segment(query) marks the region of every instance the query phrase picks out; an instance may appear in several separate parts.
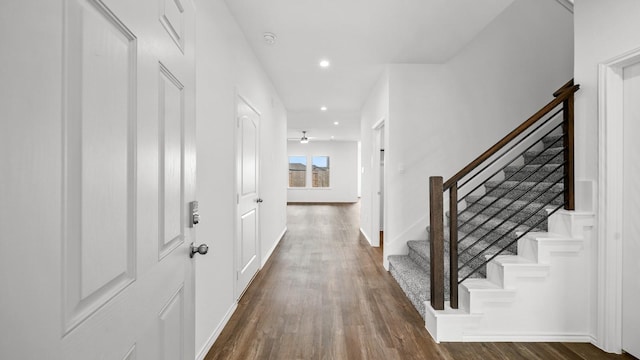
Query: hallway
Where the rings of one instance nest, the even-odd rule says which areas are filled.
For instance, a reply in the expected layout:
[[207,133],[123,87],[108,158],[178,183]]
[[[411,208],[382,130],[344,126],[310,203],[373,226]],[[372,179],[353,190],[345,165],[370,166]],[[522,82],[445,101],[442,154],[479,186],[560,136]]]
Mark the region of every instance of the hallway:
[[377,248],[372,248],[360,234],[358,226],[359,204],[340,205],[291,205],[287,207],[288,231],[266,265],[258,274],[239,303],[238,308],[208,354],[205,360],[224,359],[382,359],[618,359],[627,357],[607,354],[588,344],[478,343],[453,343],[437,345],[426,331],[423,320],[382,265],[382,254]]

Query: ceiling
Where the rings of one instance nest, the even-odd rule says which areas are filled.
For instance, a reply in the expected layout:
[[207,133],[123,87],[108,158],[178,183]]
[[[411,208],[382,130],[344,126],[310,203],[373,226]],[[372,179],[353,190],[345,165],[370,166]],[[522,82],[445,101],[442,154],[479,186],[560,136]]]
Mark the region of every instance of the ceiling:
[[[358,140],[360,131],[360,110],[386,63],[441,63],[447,61],[469,42],[489,23],[514,0],[249,0],[226,0],[227,5],[239,24],[259,60],[272,80],[288,111],[289,138],[301,137],[301,130],[307,130],[310,138],[328,140],[332,135],[335,140]],[[277,36],[276,44],[268,45],[262,36],[267,31]],[[318,65],[321,59],[329,59],[331,67],[322,68]],[[320,106],[327,106],[327,111],[321,111]]]

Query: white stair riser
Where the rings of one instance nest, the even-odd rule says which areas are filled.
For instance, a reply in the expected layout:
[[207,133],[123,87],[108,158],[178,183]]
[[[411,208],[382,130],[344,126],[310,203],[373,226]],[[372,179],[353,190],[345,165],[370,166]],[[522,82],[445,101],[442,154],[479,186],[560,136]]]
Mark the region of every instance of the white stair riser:
[[507,306],[513,302],[515,298],[516,292],[512,290],[476,290],[470,291],[463,286],[459,288],[460,293],[466,293],[463,296],[466,301],[462,306],[464,309],[468,310],[470,314],[483,314],[486,310],[486,306]]
[[560,237],[545,233],[529,233],[518,242],[518,254],[532,261],[542,264],[549,264],[552,254],[557,253],[578,253],[584,249],[584,240],[580,239],[573,239]]
[[528,264],[502,264],[496,261],[492,261],[487,266],[487,279],[497,284],[506,289],[512,289],[516,288],[519,278],[543,278],[549,275],[549,267],[550,266],[536,263]]

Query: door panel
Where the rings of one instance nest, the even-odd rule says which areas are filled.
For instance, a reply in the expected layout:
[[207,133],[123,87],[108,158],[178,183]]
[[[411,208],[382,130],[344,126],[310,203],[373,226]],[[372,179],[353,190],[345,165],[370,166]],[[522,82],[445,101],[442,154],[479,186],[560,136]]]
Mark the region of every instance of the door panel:
[[258,184],[259,176],[258,172],[259,166],[259,114],[242,97],[238,97],[237,104],[238,144],[238,192],[238,209],[236,255],[237,271],[237,284],[236,288],[238,297],[242,294],[260,267],[259,246],[259,203]]
[[160,17],[160,21],[169,35],[182,52],[183,51],[184,43],[184,7],[181,0],[160,0],[161,6]]
[[[0,337],[0,358],[70,360],[101,359],[195,359],[193,264],[189,256],[189,244],[195,239],[186,214],[195,193],[194,9],[192,0],[61,0],[48,2],[9,2],[0,4],[2,41],[11,52],[11,70],[3,80],[13,95],[0,97],[0,117],[12,119],[10,123],[2,121],[0,134],[2,173],[0,193],[9,205],[0,208],[0,223],[5,237],[13,239],[9,250],[5,241],[0,242],[0,287],[11,290],[0,296],[0,321],[4,330]],[[9,29],[27,29],[23,32],[14,31],[10,41],[4,42]],[[166,30],[166,23],[173,27],[178,39]],[[13,51],[26,45],[34,51]]]
[[66,184],[63,203],[63,246],[65,250],[63,283],[65,298],[65,320],[64,329],[67,333],[134,280],[135,216],[135,184],[129,179],[135,170],[134,103],[136,65],[135,60],[136,49],[134,37],[107,8],[96,3],[73,1],[68,3],[68,31],[67,84],[65,137],[66,141],[65,168]]
[[623,283],[622,326],[623,350],[635,356],[640,357],[640,308],[640,276],[640,260],[640,224],[637,219],[640,209],[640,148],[637,137],[640,132],[640,63],[624,69],[624,158],[623,191],[625,195],[623,201],[624,213],[623,226]]
[[245,115],[240,118],[241,123],[242,137],[242,196],[249,196],[256,195],[257,189],[256,184],[257,180],[256,176],[257,172],[257,124],[251,116]]
[[163,308],[159,315],[161,336],[160,334],[161,345],[163,350],[161,354],[161,360],[180,360],[184,359],[184,340],[182,335],[184,332],[184,323],[185,323],[183,307],[184,307],[184,289],[181,287],[180,289]]
[[[241,216],[241,236],[242,240],[240,248],[241,269],[240,272],[241,277],[245,272],[250,271],[251,266],[256,259],[256,255],[257,251],[256,246],[256,241],[257,217],[256,210],[254,209]],[[247,275],[253,275],[252,273]]]
[[160,63],[160,104],[159,108],[160,114],[160,142],[159,146],[160,162],[160,195],[160,220],[161,224],[160,249],[160,258],[165,256],[183,242],[184,214],[182,213],[183,205],[182,161],[184,116],[183,85],[164,65]]
[[123,359],[126,360],[135,360],[137,359],[136,354],[136,349],[135,344],[127,353]]

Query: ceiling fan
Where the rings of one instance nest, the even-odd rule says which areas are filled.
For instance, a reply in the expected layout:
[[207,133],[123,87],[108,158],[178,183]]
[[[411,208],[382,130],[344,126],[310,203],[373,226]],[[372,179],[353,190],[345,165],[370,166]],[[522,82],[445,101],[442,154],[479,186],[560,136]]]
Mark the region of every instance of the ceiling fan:
[[311,140],[316,138],[314,137],[309,137],[306,135],[307,131],[302,131],[302,137],[298,138],[299,137],[293,138],[288,138],[289,141],[300,141],[300,143],[305,144],[309,142]]

